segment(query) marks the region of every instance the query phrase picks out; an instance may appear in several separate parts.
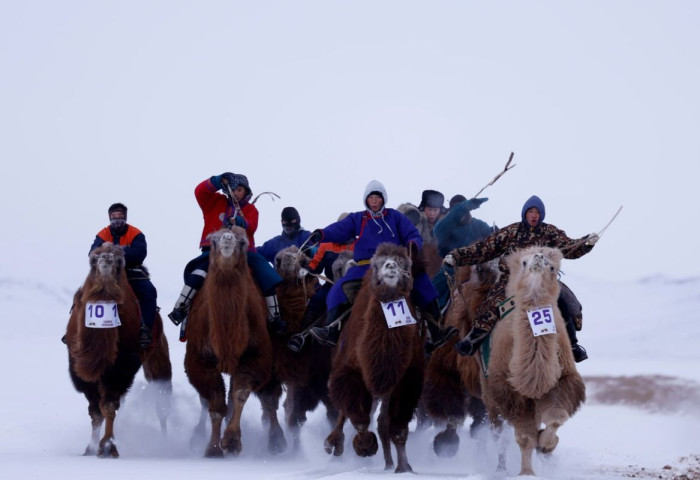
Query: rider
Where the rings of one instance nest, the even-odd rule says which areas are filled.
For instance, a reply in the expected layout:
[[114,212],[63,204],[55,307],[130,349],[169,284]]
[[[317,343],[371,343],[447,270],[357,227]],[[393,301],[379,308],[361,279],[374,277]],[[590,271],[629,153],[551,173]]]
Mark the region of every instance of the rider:
[[[323,344],[334,346],[338,341],[342,325],[341,315],[350,309],[351,305],[343,286],[349,282],[359,283],[369,268],[371,259],[379,245],[384,242],[402,245],[415,254],[424,244],[419,232],[407,217],[396,210],[385,207],[388,197],[385,187],[379,181],[371,180],[366,187],[363,196],[364,211],[355,212],[323,229],[315,230],[310,238],[310,243],[327,242],[345,243],[356,238],[354,245],[354,259],[357,265],[350,268],[345,275],[332,286],[326,300],[328,314],[326,327],[313,327],[310,332],[315,339]],[[412,296],[416,305],[431,319],[427,323],[431,332],[432,344],[429,348],[433,349],[445,342],[445,334],[439,330],[438,321],[440,314],[437,302],[437,295],[426,273],[414,277]]]
[[[274,263],[274,259],[278,252],[288,247],[293,246],[301,247],[311,234],[308,230],[302,229],[301,224],[300,215],[296,208],[290,206],[284,208],[281,213],[281,217],[282,233],[263,243],[257,250],[263,257],[271,263]],[[310,252],[311,257],[314,252]]]
[[[479,347],[500,317],[499,306],[505,299],[505,290],[509,277],[509,270],[503,258],[517,250],[535,245],[555,248],[559,248],[566,259],[576,259],[586,254],[592,250],[599,237],[595,232],[580,239],[570,239],[565,232],[550,224],[543,223],[545,216],[545,206],[540,198],[533,195],[523,205],[520,222],[514,223],[498,230],[482,241],[474,243],[468,246],[455,249],[445,257],[444,263],[451,266],[458,265],[477,265],[500,257],[499,268],[502,274],[490,291],[485,301],[478,307],[473,328],[455,347],[460,355],[473,355]],[[572,348],[575,360],[579,362],[588,358],[585,349],[572,339]]]
[[128,281],[138,300],[141,312],[141,330],[139,342],[143,348],[149,347],[153,341],[152,332],[157,310],[157,291],[150,280],[148,271],[143,264],[147,254],[147,243],[144,234],[137,228],[127,223],[127,207],[121,203],[114,203],[108,209],[110,224],[98,232],[91,247],[90,252],[104,244],[115,244],[123,247]]
[[[269,311],[268,326],[273,333],[280,334],[286,332],[286,322],[281,318],[275,288],[282,280],[265,258],[255,251],[254,234],[257,229],[259,213],[256,207],[250,202],[252,192],[246,175],[227,172],[202,181],[195,189],[195,196],[203,214],[204,224],[200,244],[201,254],[187,264],[184,274],[185,284],[172,312],[168,316],[176,326],[186,320],[193,299],[197,291],[201,289],[208,271],[210,244],[209,235],[224,227],[239,226],[246,230],[249,243],[247,258],[253,276],[265,297]],[[181,329],[181,340],[185,342],[184,325]],[[224,193],[217,193],[220,189]]]

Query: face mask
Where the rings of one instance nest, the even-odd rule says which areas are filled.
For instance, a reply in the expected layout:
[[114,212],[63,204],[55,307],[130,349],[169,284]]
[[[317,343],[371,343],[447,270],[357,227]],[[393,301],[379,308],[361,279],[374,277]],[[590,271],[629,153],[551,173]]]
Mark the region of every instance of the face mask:
[[122,229],[123,229],[126,224],[126,220],[123,218],[116,218],[110,220],[110,225],[114,230],[118,231]]

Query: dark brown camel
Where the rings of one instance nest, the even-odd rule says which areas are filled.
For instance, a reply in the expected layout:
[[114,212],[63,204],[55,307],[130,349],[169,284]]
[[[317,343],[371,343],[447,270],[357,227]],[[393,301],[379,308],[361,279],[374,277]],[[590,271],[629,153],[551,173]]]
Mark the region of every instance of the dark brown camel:
[[[245,231],[239,227],[221,230],[212,235],[208,274],[201,290],[194,300],[189,316],[187,328],[188,338],[185,357],[185,371],[190,381],[208,407],[211,424],[211,436],[204,455],[208,457],[222,457],[224,452],[238,454],[242,450],[241,427],[241,417],[244,406],[251,392],[258,392],[270,381],[272,369],[272,348],[266,324],[267,310],[264,300],[250,273],[247,260],[248,241]],[[231,417],[222,436],[221,432],[223,421],[227,413],[226,398],[223,373],[231,375]],[[282,429],[271,423],[271,441],[277,442]],[[269,407],[262,399],[264,411]]]
[[275,258],[275,269],[284,281],[276,288],[283,319],[287,320],[288,332],[285,336],[272,336],[275,361],[273,375],[287,387],[285,403],[287,426],[292,436],[295,448],[299,448],[300,430],[307,419],[307,412],[315,410],[321,401],[326,408],[326,415],[331,423],[335,423],[339,413],[328,397],[328,382],[331,364],[331,348],[314,342],[306,342],[300,352],[295,353],[285,347],[291,335],[302,331],[306,327],[302,323],[308,300],[315,293],[319,281],[312,275],[300,276],[300,269],[308,266],[310,258],[300,252],[298,247],[292,246],[280,251]]
[[574,414],[585,400],[585,386],[576,368],[565,324],[557,305],[560,290],[558,276],[562,255],[559,250],[545,247],[532,247],[515,252],[507,260],[510,276],[505,295],[514,300],[515,308],[494,326],[490,338],[491,352],[488,364],[488,376],[481,375],[483,398],[492,419],[503,418],[513,426],[516,440],[521,450],[521,475],[534,475],[531,458],[533,450],[550,454],[558,444],[557,430]]
[[471,432],[486,422],[486,411],[481,398],[481,391],[479,365],[473,356],[464,357],[457,354],[452,346],[471,329],[477,308],[484,300],[489,290],[495,283],[499,275],[497,264],[492,262],[471,267],[467,266],[459,267],[456,274],[457,288],[452,292],[450,305],[445,315],[445,324],[457,327],[461,333],[448,342],[446,346],[434,352],[427,364],[422,398],[430,416],[439,423],[445,425],[445,429],[434,437],[433,448],[438,456],[450,457],[456,455],[459,445],[459,438],[455,430],[463,424],[467,415],[472,417]]
[[[172,371],[169,358],[167,340],[162,334],[162,321],[157,315],[153,345],[144,351],[140,348],[139,339],[141,316],[138,301],[127,281],[123,249],[110,243],[91,251],[89,258],[90,270],[84,284],[75,294],[65,337],[69,355],[69,370],[72,382],[77,390],[85,395],[89,403],[88,410],[92,426],[91,440],[86,449],[85,455],[97,454],[102,457],[119,457],[114,438],[114,423],[121,397],[126,394],[142,362],[147,380],[159,383],[160,394],[157,407],[162,428],[164,429],[168,410]],[[105,426],[104,434],[100,440],[100,433],[103,422]]]
[[329,385],[331,399],[341,412],[334,429],[324,442],[327,453],[342,454],[344,443],[343,426],[346,418],[350,419],[357,432],[353,440],[354,451],[360,456],[372,456],[378,451],[377,437],[369,429],[373,399],[381,400],[378,430],[383,449],[386,470],[394,466],[389,442],[395,445],[397,453],[396,473],[412,471],[406,455],[406,442],[408,435],[408,425],[412,418],[420,396],[423,382],[424,356],[419,324],[404,321],[402,326],[389,327],[382,306],[382,302],[395,312],[404,307],[415,320],[416,313],[409,299],[412,286],[411,263],[405,248],[391,244],[380,244],[371,261],[371,267],[363,280],[362,287],[355,300],[351,315],[342,332],[333,361]]

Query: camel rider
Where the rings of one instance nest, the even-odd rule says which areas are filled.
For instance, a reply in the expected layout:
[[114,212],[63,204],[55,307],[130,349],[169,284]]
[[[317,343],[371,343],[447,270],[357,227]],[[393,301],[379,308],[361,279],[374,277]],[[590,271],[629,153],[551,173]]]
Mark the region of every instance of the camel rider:
[[104,244],[109,243],[122,246],[124,251],[127,278],[131,287],[139,302],[141,314],[141,325],[140,344],[144,349],[152,344],[152,331],[157,310],[157,291],[150,280],[148,271],[143,264],[147,254],[147,243],[144,234],[137,228],[127,223],[127,207],[121,203],[114,203],[108,209],[108,213],[110,224],[98,232],[91,247],[90,252]]
[[[387,242],[407,247],[410,252],[417,253],[423,244],[422,236],[408,218],[396,210],[385,207],[388,199],[386,189],[380,182],[373,180],[366,186],[362,199],[365,210],[353,213],[321,230],[315,230],[310,239],[311,243],[325,242],[346,243],[356,238],[354,245],[354,260],[358,265],[350,268],[345,275],[331,287],[326,300],[328,314],[326,327],[313,327],[310,332],[314,339],[323,344],[333,346],[337,343],[342,325],[341,315],[350,309],[351,303],[343,286],[353,281],[358,286],[370,266],[370,261],[380,243]],[[430,351],[443,344],[456,330],[441,332],[438,325],[440,313],[437,303],[437,295],[427,274],[423,273],[414,279],[412,294],[413,301],[429,319],[427,324],[431,334],[431,343],[426,345]]]
[[[496,231],[483,240],[464,247],[456,248],[444,258],[444,263],[451,266],[475,265],[500,258],[499,267],[502,274],[490,291],[486,299],[477,310],[473,328],[455,347],[460,355],[473,355],[496,323],[501,318],[499,307],[505,300],[505,290],[509,277],[509,270],[503,258],[517,250],[534,245],[561,249],[565,259],[576,259],[590,252],[598,239],[598,235],[594,233],[580,239],[572,239],[554,225],[543,223],[545,216],[545,206],[540,198],[533,195],[523,205],[520,222],[514,223]],[[578,344],[576,338],[571,338],[572,328],[567,327],[575,360],[579,362],[587,358],[586,350]]]
[[[201,255],[189,262],[185,269],[185,284],[172,312],[168,316],[176,326],[186,320],[193,299],[197,291],[201,289],[208,271],[210,244],[209,235],[224,227],[237,226],[244,228],[247,234],[249,245],[247,260],[253,276],[264,296],[269,310],[268,327],[273,333],[282,334],[286,332],[286,322],[281,318],[275,288],[282,280],[265,258],[255,251],[254,234],[257,229],[259,213],[257,209],[250,201],[252,194],[247,177],[243,175],[227,172],[202,181],[195,189],[195,197],[203,213],[204,225],[200,242]],[[181,328],[181,340],[185,341],[184,328]]]

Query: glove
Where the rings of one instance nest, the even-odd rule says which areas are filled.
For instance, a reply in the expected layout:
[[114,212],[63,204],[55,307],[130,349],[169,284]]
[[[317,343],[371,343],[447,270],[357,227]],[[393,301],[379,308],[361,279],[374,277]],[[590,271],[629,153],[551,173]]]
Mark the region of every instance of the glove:
[[313,231],[309,238],[307,243],[310,245],[315,245],[319,243],[323,238],[323,234],[322,230],[318,229]]
[[596,243],[599,239],[599,237],[597,233],[591,233],[593,234],[589,234],[585,243],[588,246],[592,246],[596,244]]
[[243,217],[239,215],[236,215],[233,220],[233,225],[241,227],[245,229],[247,227],[247,223]]
[[446,266],[453,267],[454,267],[456,263],[456,259],[454,255],[450,253],[444,257],[442,264]]
[[220,185],[223,189],[227,185],[229,185],[234,190],[237,185],[237,184],[234,173],[229,172],[225,172],[219,176],[220,180]]
[[467,201],[468,205],[468,210],[474,210],[479,208],[481,204],[482,204],[487,201],[488,201],[488,197],[484,197],[480,198],[473,198]]

